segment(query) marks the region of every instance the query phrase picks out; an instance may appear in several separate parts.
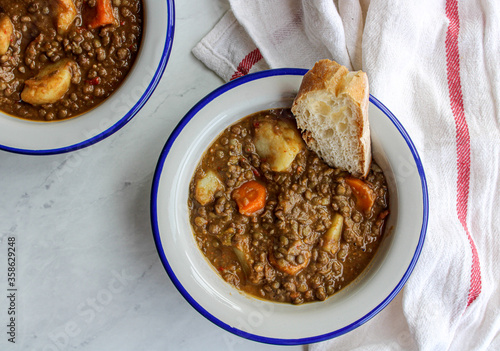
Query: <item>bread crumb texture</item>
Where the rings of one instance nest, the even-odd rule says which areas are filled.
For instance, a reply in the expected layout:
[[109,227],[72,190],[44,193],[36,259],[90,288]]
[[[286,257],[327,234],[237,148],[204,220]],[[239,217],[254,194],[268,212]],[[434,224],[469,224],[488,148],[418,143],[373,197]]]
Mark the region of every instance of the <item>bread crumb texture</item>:
[[343,169],[356,176],[365,176],[369,170],[371,158],[368,112],[369,95],[368,90],[368,77],[363,71],[349,72],[347,68],[333,61],[327,60],[320,60],[304,77],[299,92],[293,104],[292,111],[296,118],[298,127],[302,130],[302,136],[308,147],[314,151],[327,163],[331,166]]

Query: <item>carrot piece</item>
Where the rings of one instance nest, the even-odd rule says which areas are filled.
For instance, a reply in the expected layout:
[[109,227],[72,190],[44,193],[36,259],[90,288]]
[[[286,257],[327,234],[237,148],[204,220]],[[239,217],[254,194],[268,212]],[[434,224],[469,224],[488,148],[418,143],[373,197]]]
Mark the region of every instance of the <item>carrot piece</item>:
[[356,178],[349,177],[345,179],[346,183],[350,186],[357,200],[356,205],[359,209],[369,213],[375,201],[376,197],[374,191],[370,188],[368,184],[361,180]]
[[102,26],[115,23],[115,18],[113,12],[113,8],[111,0],[97,0],[96,5],[96,10],[97,10],[95,18],[89,23],[89,27],[93,29]]
[[239,212],[244,215],[249,216],[260,210],[264,208],[266,199],[267,192],[265,187],[261,184],[256,181],[248,181],[233,191],[232,196],[236,202],[238,206]]
[[[310,261],[311,256],[311,252],[306,250],[301,252],[304,257],[304,262],[300,264],[293,264],[288,261],[284,259],[277,260],[272,251],[268,255],[269,262],[273,266],[278,270],[289,275],[294,276],[298,273],[303,269],[307,267]],[[297,247],[302,246],[303,242],[298,240],[291,245]]]
[[378,217],[379,219],[384,220],[389,214],[389,210],[384,210],[386,211],[381,212]]

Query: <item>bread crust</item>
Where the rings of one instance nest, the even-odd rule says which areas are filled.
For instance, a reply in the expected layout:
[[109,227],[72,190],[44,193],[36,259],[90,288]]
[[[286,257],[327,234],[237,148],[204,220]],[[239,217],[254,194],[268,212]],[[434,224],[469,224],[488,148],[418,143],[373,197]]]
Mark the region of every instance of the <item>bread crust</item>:
[[[352,113],[352,122],[357,124],[357,150],[345,150],[345,152],[352,152],[359,156],[357,164],[346,170],[350,171],[354,176],[361,177],[366,177],[370,169],[371,157],[371,142],[368,116],[369,96],[369,86],[367,74],[361,71],[351,72],[345,67],[333,61],[327,60],[319,60],[311,70],[306,73],[303,79],[297,95],[293,103],[292,111],[296,117],[298,126],[302,131],[303,138],[308,147],[317,151],[318,145],[315,139],[318,136],[304,128],[304,118],[315,118],[301,115],[301,107],[307,103],[308,95],[317,92],[327,92],[332,99],[342,99],[349,105],[349,109]],[[324,160],[332,167],[339,167],[338,163],[327,160]],[[319,150],[322,154],[326,150]]]

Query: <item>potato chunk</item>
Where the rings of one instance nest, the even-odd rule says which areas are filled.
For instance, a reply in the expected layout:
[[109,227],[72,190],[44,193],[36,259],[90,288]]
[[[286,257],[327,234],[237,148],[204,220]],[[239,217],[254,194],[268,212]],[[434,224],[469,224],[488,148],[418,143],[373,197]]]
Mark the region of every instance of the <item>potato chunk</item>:
[[1,15],[0,18],[0,55],[4,55],[7,51],[9,49],[12,38],[14,28],[10,19],[7,15]]
[[208,171],[202,178],[198,180],[196,184],[195,195],[195,199],[203,206],[211,202],[215,199],[215,193],[220,190],[224,190],[224,186],[216,174],[212,171]]
[[79,77],[80,74],[78,65],[73,61],[69,59],[65,59],[44,68],[33,78],[25,81],[25,85],[21,95],[22,100],[33,105],[38,105],[54,103],[62,98],[68,90],[72,81],[75,77]]
[[283,172],[288,169],[298,153],[304,148],[304,144],[298,131],[291,123],[284,120],[263,120],[254,124],[255,128],[255,142],[256,150],[260,157],[264,159],[270,164],[271,170],[278,172]]
[[249,245],[249,236],[244,234],[237,234],[232,238],[233,244],[233,250],[237,258],[246,277],[249,277],[251,273],[251,270],[249,262],[250,254],[249,255],[250,250]]
[[323,236],[322,249],[329,252],[333,254],[337,253],[340,247],[340,240],[342,232],[343,226],[343,216],[337,213],[334,216],[332,224],[330,228],[326,232]]
[[77,14],[77,10],[73,0],[56,0],[55,5],[56,5],[57,25],[57,30],[58,34],[63,34],[67,32],[70,26],[76,18]]

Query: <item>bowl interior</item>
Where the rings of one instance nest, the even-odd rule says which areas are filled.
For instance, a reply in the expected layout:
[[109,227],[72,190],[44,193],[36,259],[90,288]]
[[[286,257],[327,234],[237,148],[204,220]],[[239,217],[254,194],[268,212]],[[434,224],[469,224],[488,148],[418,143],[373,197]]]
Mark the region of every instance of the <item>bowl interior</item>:
[[372,317],[394,297],[405,282],[415,263],[422,244],[425,212],[425,193],[417,162],[411,149],[398,128],[372,97],[369,111],[372,134],[372,145],[374,157],[383,170],[389,183],[391,212],[384,237],[377,253],[367,269],[351,284],[325,301],[297,306],[263,301],[243,294],[222,280],[201,253],[195,242],[189,222],[187,205],[189,183],[202,154],[223,129],[251,113],[270,108],[290,107],[302,79],[301,75],[289,74],[284,70],[281,75],[266,76],[265,72],[257,79],[247,78],[244,84],[225,86],[203,100],[182,121],[167,143],[158,166],[153,189],[152,210],[153,227],[158,249],[164,265],[177,288],[198,311],[220,326],[236,334],[259,341],[283,344],[310,343],[342,334],[360,325]]
[[140,109],[144,105],[158,83],[165,68],[172,44],[174,16],[173,0],[151,2],[143,1],[144,20],[141,46],[135,62],[131,70],[119,88],[101,104],[87,112],[79,116],[65,120],[52,122],[36,122],[13,117],[0,111],[0,148],[9,151],[31,154],[54,154],[78,149],[92,144],[112,134],[128,122]]

